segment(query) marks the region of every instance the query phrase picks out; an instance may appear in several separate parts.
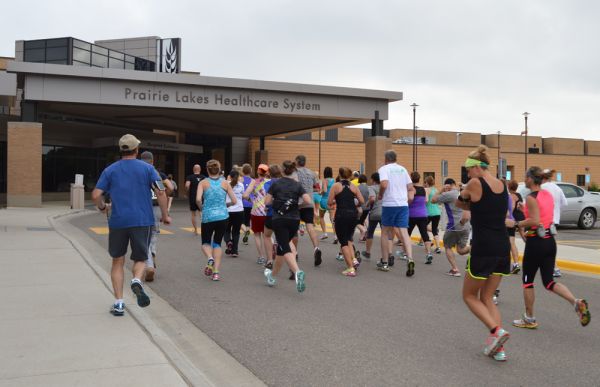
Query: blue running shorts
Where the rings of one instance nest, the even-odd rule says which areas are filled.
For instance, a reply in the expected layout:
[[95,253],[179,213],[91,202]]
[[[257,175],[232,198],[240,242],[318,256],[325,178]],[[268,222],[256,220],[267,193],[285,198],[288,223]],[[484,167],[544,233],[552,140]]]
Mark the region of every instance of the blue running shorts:
[[385,227],[408,228],[409,218],[409,206],[387,207],[383,206],[382,209],[381,225]]

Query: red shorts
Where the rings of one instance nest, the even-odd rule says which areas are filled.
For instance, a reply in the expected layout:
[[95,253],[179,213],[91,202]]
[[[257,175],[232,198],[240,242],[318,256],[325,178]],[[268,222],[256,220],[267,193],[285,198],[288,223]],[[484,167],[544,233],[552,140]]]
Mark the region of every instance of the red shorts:
[[267,217],[265,216],[259,216],[251,215],[251,228],[254,234],[255,233],[263,233],[264,231],[265,221]]

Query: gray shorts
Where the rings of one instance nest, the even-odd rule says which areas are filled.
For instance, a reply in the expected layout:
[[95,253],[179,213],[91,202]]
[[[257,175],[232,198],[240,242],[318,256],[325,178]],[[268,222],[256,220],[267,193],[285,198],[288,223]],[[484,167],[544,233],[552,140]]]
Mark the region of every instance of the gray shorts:
[[109,253],[112,258],[118,258],[126,255],[129,244],[131,247],[131,254],[130,259],[134,261],[145,261],[148,259],[149,249],[149,245],[152,234],[152,230],[153,226],[143,226],[141,227],[136,227],[117,229],[109,229],[109,236],[108,240],[109,244],[108,249]]
[[444,246],[450,248],[457,246],[463,248],[467,246],[469,242],[470,228],[465,230],[455,231],[451,230],[444,233],[443,240]]

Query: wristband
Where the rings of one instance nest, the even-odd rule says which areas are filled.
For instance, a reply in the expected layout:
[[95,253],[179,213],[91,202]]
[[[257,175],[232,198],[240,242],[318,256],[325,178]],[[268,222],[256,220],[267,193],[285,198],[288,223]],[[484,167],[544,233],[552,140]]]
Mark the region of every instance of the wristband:
[[458,200],[461,202],[466,203],[470,201],[470,199],[465,198],[459,195]]

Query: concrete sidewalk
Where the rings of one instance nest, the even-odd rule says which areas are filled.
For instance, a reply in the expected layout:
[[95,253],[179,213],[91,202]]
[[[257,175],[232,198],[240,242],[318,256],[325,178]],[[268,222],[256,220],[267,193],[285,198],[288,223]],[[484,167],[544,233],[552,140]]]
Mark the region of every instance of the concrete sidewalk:
[[[63,386],[67,385],[124,386],[138,385],[167,386],[264,385],[259,380],[200,332],[194,325],[182,318],[156,295],[150,292],[153,304],[147,309],[139,308],[127,285],[130,276],[126,275],[125,300],[127,307],[125,317],[114,317],[108,312],[113,299],[109,275],[83,253],[80,244],[61,231],[60,216],[73,212],[62,206],[46,206],[40,209],[8,209],[0,211],[0,310],[0,386]],[[197,357],[212,358],[222,363],[223,368],[215,367],[218,371],[206,372],[174,345],[168,334],[198,338],[192,351],[201,352]],[[153,320],[152,314],[145,312],[154,308],[153,314],[162,313],[177,327],[177,331],[164,332]]]

